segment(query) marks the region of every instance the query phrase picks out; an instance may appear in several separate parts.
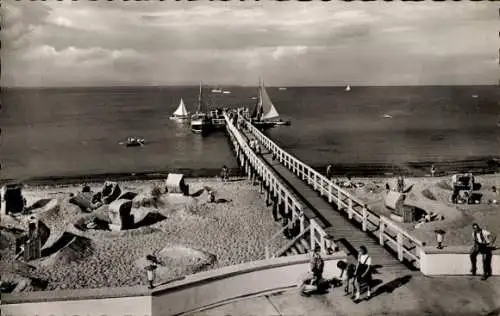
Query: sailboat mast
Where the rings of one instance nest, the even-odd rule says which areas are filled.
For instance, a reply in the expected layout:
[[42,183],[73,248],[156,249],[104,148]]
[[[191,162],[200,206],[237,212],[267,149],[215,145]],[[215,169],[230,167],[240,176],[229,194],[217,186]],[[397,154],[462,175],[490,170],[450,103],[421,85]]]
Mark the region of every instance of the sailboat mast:
[[202,82],[200,81],[199,91],[198,102],[198,107],[197,112],[201,112],[202,95]]

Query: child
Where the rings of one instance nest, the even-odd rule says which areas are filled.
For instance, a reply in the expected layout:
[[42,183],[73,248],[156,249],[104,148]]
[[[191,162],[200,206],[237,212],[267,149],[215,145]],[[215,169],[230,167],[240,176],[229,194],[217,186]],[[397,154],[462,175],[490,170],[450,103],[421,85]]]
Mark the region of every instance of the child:
[[[344,292],[345,290],[346,295],[350,295],[350,285],[352,285],[352,287],[353,291],[355,286],[354,281],[355,283],[355,273],[356,267],[354,264],[345,262],[346,261],[340,261],[337,263],[337,267],[341,270],[341,274],[340,277],[345,283]],[[354,294],[354,290],[353,292],[352,294]]]

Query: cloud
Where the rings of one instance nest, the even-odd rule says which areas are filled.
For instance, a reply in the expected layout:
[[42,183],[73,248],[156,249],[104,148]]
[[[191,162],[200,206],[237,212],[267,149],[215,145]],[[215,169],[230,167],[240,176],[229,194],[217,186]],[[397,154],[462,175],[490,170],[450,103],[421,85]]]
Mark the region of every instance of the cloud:
[[368,3],[318,2],[314,3],[286,2],[219,2],[151,1],[144,2],[70,1],[23,2],[9,1],[2,7],[4,19],[2,63],[4,67],[3,81],[10,85],[46,85],[133,82],[137,84],[162,83],[168,84],[195,83],[201,79],[222,83],[253,84],[259,75],[263,75],[276,85],[309,83],[330,84],[347,82],[363,84],[417,84],[496,83],[498,71],[491,62],[497,58],[498,46],[497,8],[491,4],[461,3]]

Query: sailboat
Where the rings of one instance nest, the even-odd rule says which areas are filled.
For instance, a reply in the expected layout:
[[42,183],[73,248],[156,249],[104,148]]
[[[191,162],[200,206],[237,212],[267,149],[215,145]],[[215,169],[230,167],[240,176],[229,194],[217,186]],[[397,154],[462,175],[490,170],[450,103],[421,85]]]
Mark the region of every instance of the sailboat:
[[252,123],[258,128],[263,130],[271,128],[278,125],[290,125],[290,121],[284,121],[280,119],[280,116],[269,96],[264,86],[263,80],[259,80],[259,89],[258,100],[257,104],[254,109],[252,115]]
[[349,85],[347,85],[345,89],[346,93],[347,92],[351,91],[351,86]]
[[202,91],[202,83],[200,82],[199,94],[198,99],[198,107],[196,111],[191,118],[191,129],[193,133],[198,134],[205,135],[209,133],[213,130],[213,126],[211,118],[209,117],[207,113],[202,111],[203,98]]
[[184,121],[188,120],[189,118],[189,113],[182,98],[181,97],[180,103],[178,107],[170,118],[171,120]]

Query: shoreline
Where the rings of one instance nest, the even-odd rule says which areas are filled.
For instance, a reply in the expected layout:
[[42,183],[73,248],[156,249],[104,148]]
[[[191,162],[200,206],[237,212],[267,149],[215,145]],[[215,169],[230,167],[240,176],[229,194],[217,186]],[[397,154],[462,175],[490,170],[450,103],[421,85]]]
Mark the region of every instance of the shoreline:
[[[351,164],[341,163],[337,164],[333,163],[333,176],[340,177],[385,178],[401,174],[407,177],[429,177],[430,166],[434,164],[437,170],[435,177],[449,176],[455,173],[460,173],[471,172],[478,175],[500,173],[500,157],[492,156],[486,157],[449,161],[425,162],[407,162],[403,164],[377,163],[355,163]],[[103,182],[107,180],[114,181],[141,181],[165,179],[169,173],[181,173],[187,178],[211,178],[219,176],[220,172],[220,168],[173,168],[169,170],[132,172],[104,173],[77,175],[45,176],[18,179],[0,179],[0,185],[12,183],[19,183],[29,185],[70,185],[74,184]],[[244,176],[243,170],[237,167],[229,168],[231,176],[238,177]],[[323,174],[327,165],[309,165],[314,169]]]

